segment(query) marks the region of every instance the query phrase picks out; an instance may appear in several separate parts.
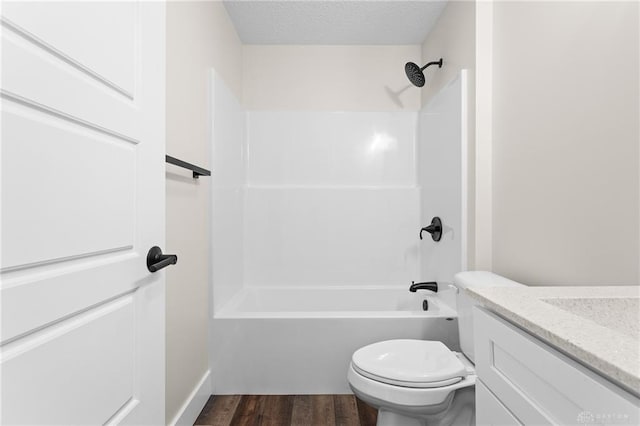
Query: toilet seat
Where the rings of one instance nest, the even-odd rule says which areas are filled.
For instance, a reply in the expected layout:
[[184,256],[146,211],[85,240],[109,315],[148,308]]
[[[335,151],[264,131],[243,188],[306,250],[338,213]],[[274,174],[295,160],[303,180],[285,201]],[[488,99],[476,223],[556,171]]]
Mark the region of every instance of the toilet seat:
[[360,369],[356,365],[352,364],[353,369],[359,374],[372,380],[387,384],[396,386],[400,386],[410,388],[437,388],[454,384],[459,382],[464,378],[460,377],[452,378],[447,380],[431,382],[409,382],[398,380],[377,376],[373,374]]
[[463,364],[459,357],[445,346],[442,342],[401,339],[378,342],[364,347],[356,351],[352,357],[352,368],[359,374],[369,379],[390,385],[411,388],[438,388],[452,385],[460,382],[473,371]]
[[375,400],[379,406],[383,406],[391,408],[396,407],[413,407],[418,408],[432,406],[445,403],[448,399],[452,397],[452,392],[467,387],[474,387],[476,380],[476,375],[471,373],[458,382],[450,385],[434,388],[420,388],[399,386],[374,380],[362,375],[355,370],[352,362],[348,371],[348,381],[351,388],[358,397],[366,401]]

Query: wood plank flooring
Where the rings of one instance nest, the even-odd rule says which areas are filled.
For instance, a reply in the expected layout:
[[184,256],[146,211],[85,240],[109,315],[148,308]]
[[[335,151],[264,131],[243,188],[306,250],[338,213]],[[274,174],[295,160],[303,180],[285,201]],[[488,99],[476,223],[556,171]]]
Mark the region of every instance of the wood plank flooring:
[[220,426],[375,426],[377,419],[377,411],[351,395],[212,395],[209,399],[196,421],[195,425]]

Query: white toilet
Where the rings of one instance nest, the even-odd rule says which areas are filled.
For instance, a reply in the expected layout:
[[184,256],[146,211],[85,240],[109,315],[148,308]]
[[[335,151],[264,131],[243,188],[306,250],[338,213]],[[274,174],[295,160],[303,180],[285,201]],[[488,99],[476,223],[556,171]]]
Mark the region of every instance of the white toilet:
[[475,396],[474,387],[476,379],[474,367],[472,308],[475,303],[465,294],[464,289],[474,287],[519,286],[520,284],[489,272],[476,271],[458,273],[453,280],[458,290],[457,297],[458,323],[462,353],[454,352],[438,341],[408,340],[392,340],[374,343],[359,349],[353,354],[348,373],[350,387],[358,398],[378,409],[377,426],[390,425],[396,426],[475,425]]

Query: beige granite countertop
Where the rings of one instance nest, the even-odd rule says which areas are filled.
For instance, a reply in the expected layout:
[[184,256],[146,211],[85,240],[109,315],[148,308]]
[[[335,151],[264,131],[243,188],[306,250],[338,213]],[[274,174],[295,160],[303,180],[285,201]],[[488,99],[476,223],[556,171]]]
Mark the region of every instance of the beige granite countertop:
[[611,286],[609,287],[499,287],[467,288],[467,293],[493,311],[555,347],[640,397],[640,286]]

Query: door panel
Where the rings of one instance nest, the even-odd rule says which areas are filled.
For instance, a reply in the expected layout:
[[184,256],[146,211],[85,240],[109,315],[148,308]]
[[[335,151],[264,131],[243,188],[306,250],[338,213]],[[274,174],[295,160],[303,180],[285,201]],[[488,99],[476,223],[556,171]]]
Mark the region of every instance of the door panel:
[[[83,424],[103,424],[133,397],[134,342],[133,327],[134,317],[132,296],[128,295],[84,314],[79,315],[8,345],[2,353],[3,380],[15,385],[3,399],[3,424],[29,423],[42,424],[41,409],[48,413],[47,424],[65,424],[70,413],[57,407],[73,407],[73,417],[75,422]],[[26,412],[20,409],[26,400],[33,400],[37,408]]]
[[145,262],[145,258],[129,249],[120,254],[108,253],[93,256],[89,259],[82,258],[61,262],[57,265],[44,265],[2,275],[10,277],[2,280],[0,336],[2,342],[7,342],[34,329],[43,327],[60,319],[65,318],[89,307],[131,291],[148,280],[142,279],[138,281],[122,280],[121,276],[133,276],[140,273],[140,264]]
[[[2,86],[5,97],[23,102],[35,109],[41,109],[51,114],[117,137],[134,142],[140,139],[140,129],[135,119],[135,115],[130,113],[131,99],[109,86],[103,81],[95,78],[83,68],[75,67],[55,52],[29,38],[22,30],[2,20]],[[110,114],[104,114],[105,109]]]
[[164,246],[164,4],[160,2],[2,2],[2,57],[1,90],[2,128],[0,214],[0,314],[1,424],[164,424],[164,272],[152,274],[146,268],[146,253],[152,245]]
[[138,8],[136,2],[131,1],[111,2],[74,2],[35,2],[5,2],[2,14],[6,22],[19,29],[23,36],[42,46],[44,52],[53,53],[76,67],[81,69],[106,85],[132,98],[135,85],[135,78],[138,19]]
[[[134,233],[135,169],[136,149],[135,145],[34,110],[28,107],[7,102],[3,111],[2,120],[7,137],[3,139],[2,187],[3,199],[2,224],[4,244],[1,261],[3,271],[44,263],[58,262],[75,257],[86,257],[96,253],[133,248]],[[19,175],[21,179],[10,179]]]

